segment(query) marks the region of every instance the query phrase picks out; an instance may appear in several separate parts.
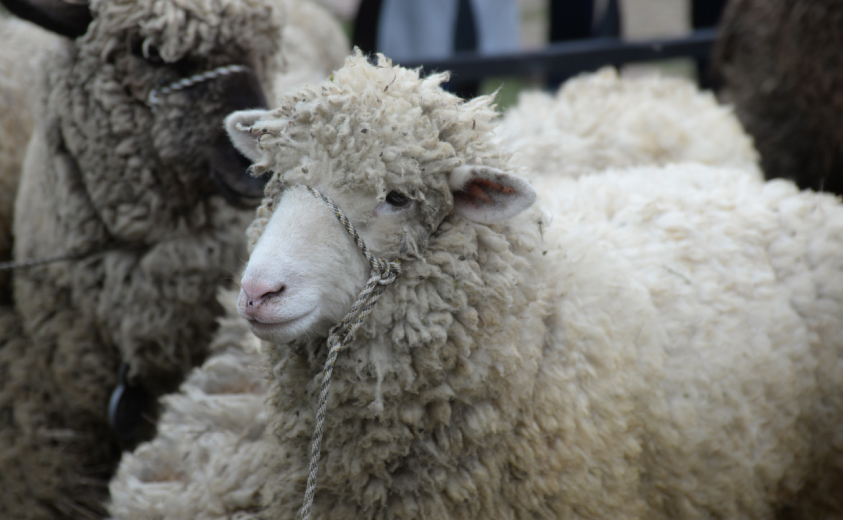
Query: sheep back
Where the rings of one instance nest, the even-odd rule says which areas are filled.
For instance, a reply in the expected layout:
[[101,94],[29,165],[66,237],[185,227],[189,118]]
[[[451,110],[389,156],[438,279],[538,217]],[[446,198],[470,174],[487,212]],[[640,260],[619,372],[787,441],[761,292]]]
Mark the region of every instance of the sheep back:
[[529,169],[535,182],[544,182],[543,177],[576,176],[616,168],[644,165],[662,165],[679,162],[694,162],[743,170],[760,179],[757,153],[730,107],[720,105],[711,93],[699,91],[695,85],[685,79],[654,76],[621,77],[614,68],[605,68],[597,72],[584,74],[565,82],[555,95],[539,92],[522,92],[517,104],[506,112],[497,131],[503,144],[516,154],[515,160]]
[[111,503],[109,509],[112,518],[124,520],[149,518],[151,514],[160,519],[204,518],[209,519],[239,518],[246,520],[259,510],[259,492],[267,478],[265,429],[266,415],[263,405],[266,394],[266,376],[259,350],[260,341],[250,333],[248,325],[235,313],[237,291],[222,291],[219,297],[229,314],[220,319],[220,329],[210,346],[208,359],[187,378],[178,392],[163,398],[162,405],[166,410],[159,419],[157,437],[124,456],[110,486]]

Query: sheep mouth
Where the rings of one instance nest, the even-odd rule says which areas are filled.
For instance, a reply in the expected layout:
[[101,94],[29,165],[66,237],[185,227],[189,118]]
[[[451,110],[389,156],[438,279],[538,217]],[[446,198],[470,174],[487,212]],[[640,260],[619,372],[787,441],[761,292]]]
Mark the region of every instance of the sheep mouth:
[[253,208],[259,205],[264,193],[264,188],[268,180],[268,176],[255,177],[250,174],[249,169],[251,162],[234,148],[228,141],[224,134],[218,140],[211,154],[210,167],[210,176],[227,202],[235,207],[246,208]]
[[280,335],[282,340],[293,339],[299,336],[306,331],[315,320],[317,308],[315,307],[295,317],[274,321],[260,321],[254,318],[246,318],[253,333],[261,339],[272,340],[278,340]]

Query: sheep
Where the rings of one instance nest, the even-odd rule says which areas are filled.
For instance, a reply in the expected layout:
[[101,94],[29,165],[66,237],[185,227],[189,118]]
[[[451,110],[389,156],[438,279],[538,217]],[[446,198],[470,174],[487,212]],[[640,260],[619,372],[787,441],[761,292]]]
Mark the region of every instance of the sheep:
[[[17,190],[20,169],[33,122],[32,112],[36,103],[32,91],[32,81],[42,68],[42,61],[60,49],[60,39],[26,22],[10,17],[0,15],[0,262],[11,261],[12,239],[11,232],[14,198]],[[0,272],[0,305],[11,304],[11,290],[8,273]]]
[[[464,102],[438,88],[447,74],[420,79],[417,72],[395,67],[383,57],[373,66],[358,52],[329,81],[284,92],[276,110],[234,113],[226,119],[228,131],[257,174],[270,173],[265,197],[248,232],[251,250],[236,307],[259,339],[269,382],[246,391],[252,400],[268,389],[265,414],[253,410],[251,422],[233,418],[234,404],[259,376],[229,361],[204,366],[171,402],[171,426],[179,412],[190,417],[184,427],[127,455],[111,487],[114,518],[232,517],[238,500],[241,518],[292,518],[303,505],[324,365],[333,367],[311,518],[774,518],[782,515],[818,517],[843,511],[838,489],[843,481],[841,433],[843,353],[843,207],[833,196],[799,191],[788,181],[761,183],[737,169],[693,164],[653,165],[560,179],[537,199],[555,218],[547,224],[530,185],[513,173],[510,155],[495,144],[492,99]],[[356,231],[375,257],[400,262],[400,273],[384,291],[348,346],[331,365],[326,340],[368,283],[370,265],[350,235]],[[254,338],[239,325],[223,325],[231,355],[255,360]],[[356,229],[344,229],[337,220],[341,210]],[[255,432],[266,421],[265,437]]]
[[737,168],[761,180],[757,151],[730,108],[719,104],[710,92],[702,92],[685,79],[650,76],[633,78],[621,77],[614,68],[608,67],[595,73],[583,74],[565,83],[554,96],[543,92],[522,93],[516,106],[507,110],[498,131],[502,145],[517,153],[516,159],[533,173],[538,182],[544,177],[575,176],[615,168],[643,165],[661,165],[677,162],[692,162]]
[[[24,163],[14,217],[15,261],[70,255],[74,259],[16,271],[14,279],[14,307],[0,310],[14,327],[1,329],[0,357],[0,516],[7,518],[97,517],[103,515],[108,483],[122,451],[153,435],[158,396],[176,389],[187,372],[204,359],[222,308],[216,300],[217,288],[228,285],[246,253],[244,232],[266,183],[247,174],[248,163],[228,143],[221,121],[231,110],[266,106],[264,92],[272,92],[274,80],[297,72],[283,66],[296,60],[295,51],[284,50],[285,12],[294,14],[299,7],[273,0],[94,0],[90,3],[7,1],[9,9],[67,37],[46,68],[43,104],[39,107]],[[333,64],[313,62],[308,70],[331,69]],[[317,48],[341,42],[335,37]]]
[[787,178],[795,181],[801,187],[843,195],[843,131],[839,123],[843,115],[843,76],[840,72],[839,49],[843,43],[840,28],[843,23],[843,4],[835,0],[817,0],[809,2],[794,0],[732,0],[724,11],[713,55],[714,72],[723,86],[720,97],[736,106],[737,115],[754,139],[761,156],[761,166],[767,178]]
[[[62,49],[62,38],[37,26],[12,17],[0,17],[0,110],[0,262],[11,260],[13,199],[16,193],[25,150],[32,132],[34,107],[41,101],[38,89],[33,89],[44,68],[41,62]],[[278,59],[281,70],[271,78],[273,90],[307,81],[317,81],[325,77],[342,62],[350,47],[341,28],[325,10],[306,0],[286,4],[286,23],[282,31]],[[7,275],[0,272],[0,303],[11,303],[11,292]]]

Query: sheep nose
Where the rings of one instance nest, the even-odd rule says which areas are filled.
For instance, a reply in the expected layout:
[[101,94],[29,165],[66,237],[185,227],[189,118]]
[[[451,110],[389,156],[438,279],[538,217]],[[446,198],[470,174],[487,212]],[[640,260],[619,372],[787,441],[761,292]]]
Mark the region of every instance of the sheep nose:
[[286,290],[286,285],[276,283],[272,284],[249,280],[242,280],[241,288],[245,297],[242,303],[244,307],[244,311],[248,312],[252,309],[256,309],[269,299],[282,295]]

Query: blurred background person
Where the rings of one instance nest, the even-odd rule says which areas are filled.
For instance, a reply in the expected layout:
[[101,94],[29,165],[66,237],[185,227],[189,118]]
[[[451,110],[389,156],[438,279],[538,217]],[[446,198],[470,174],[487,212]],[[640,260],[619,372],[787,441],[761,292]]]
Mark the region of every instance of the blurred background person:
[[[460,52],[477,52],[481,54],[496,54],[520,51],[520,17],[518,1],[512,0],[362,0],[355,23],[353,43],[368,52],[381,52],[398,62],[410,63],[425,60],[446,58]],[[462,97],[472,97],[477,94],[478,82],[461,82],[458,76],[453,76],[448,87]]]

